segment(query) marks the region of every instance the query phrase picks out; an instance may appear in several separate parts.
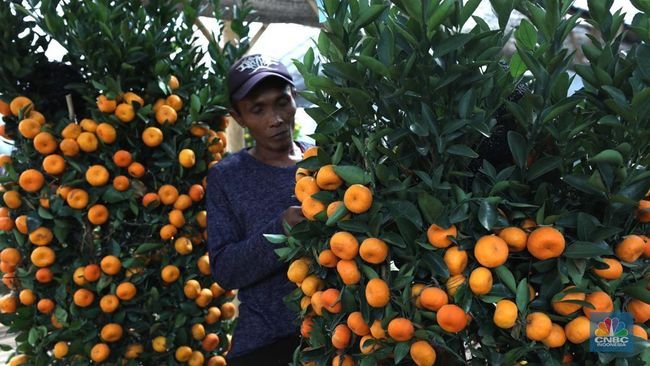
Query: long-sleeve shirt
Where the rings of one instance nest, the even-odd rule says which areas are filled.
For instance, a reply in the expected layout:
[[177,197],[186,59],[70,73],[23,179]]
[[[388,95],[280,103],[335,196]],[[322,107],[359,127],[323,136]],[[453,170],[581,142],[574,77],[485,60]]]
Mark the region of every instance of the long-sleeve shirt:
[[265,239],[262,234],[282,233],[282,213],[290,206],[299,204],[293,195],[296,167],[274,167],[261,162],[250,155],[247,150],[243,150],[229,156],[211,168],[208,174],[207,193],[208,247],[213,278],[225,289],[239,289],[239,317],[233,335],[233,345],[228,357],[233,358],[243,355],[288,336],[299,334],[299,327],[295,321],[296,316],[283,301],[283,297],[296,288],[286,277],[288,264],[280,262],[273,250],[277,247]]

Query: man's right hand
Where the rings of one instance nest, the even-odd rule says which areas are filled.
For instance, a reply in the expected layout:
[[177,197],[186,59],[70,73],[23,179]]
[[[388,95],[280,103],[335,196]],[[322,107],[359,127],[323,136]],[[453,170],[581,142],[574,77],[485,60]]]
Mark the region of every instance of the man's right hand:
[[294,226],[305,219],[304,215],[302,214],[302,210],[300,206],[291,206],[285,210],[283,214],[283,219],[288,225],[292,227]]

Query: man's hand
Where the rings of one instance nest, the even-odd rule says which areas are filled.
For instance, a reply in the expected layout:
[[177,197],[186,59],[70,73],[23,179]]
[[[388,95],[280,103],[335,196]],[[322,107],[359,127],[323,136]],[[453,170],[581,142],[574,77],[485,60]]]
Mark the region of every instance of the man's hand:
[[291,206],[285,210],[283,214],[283,219],[288,225],[292,227],[296,225],[298,223],[304,220],[305,218],[302,213],[302,210],[300,206]]

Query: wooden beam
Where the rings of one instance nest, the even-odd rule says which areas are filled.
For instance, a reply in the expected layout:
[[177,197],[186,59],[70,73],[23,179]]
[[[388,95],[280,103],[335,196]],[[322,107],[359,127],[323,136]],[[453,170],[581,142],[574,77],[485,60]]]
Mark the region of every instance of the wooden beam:
[[264,23],[262,26],[255,35],[254,35],[249,44],[249,49],[252,49],[255,44],[267,29],[269,25],[270,24]]
[[[300,0],[248,0],[247,2],[255,11],[250,20],[269,24],[274,23],[292,23],[315,27],[320,27],[317,11],[315,12],[310,1]],[[220,4],[223,15],[223,19],[231,19],[233,4],[241,4],[241,1],[235,0],[222,0]],[[214,12],[211,5],[206,1],[202,7],[201,15],[204,16],[214,17]]]

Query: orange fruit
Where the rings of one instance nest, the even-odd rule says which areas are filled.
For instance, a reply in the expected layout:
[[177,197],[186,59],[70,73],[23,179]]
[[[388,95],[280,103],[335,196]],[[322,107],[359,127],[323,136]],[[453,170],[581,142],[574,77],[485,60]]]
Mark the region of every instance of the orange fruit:
[[552,227],[546,226],[544,227],[540,227],[534,230],[529,236],[527,242],[527,248],[529,253],[534,257],[540,260],[544,260],[559,257],[563,252],[565,248],[565,239],[563,235],[560,231]]
[[646,323],[650,318],[650,304],[646,303],[639,299],[631,299],[627,305],[627,309],[632,315],[636,323]]
[[294,260],[290,265],[287,272],[287,278],[292,282],[297,284],[302,282],[306,278],[309,273],[309,268],[310,260],[305,257]]
[[51,265],[55,262],[56,256],[54,250],[47,246],[41,246],[34,248],[30,256],[31,261],[35,266],[40,267],[47,267]]
[[360,214],[366,212],[372,206],[373,200],[373,196],[371,190],[367,187],[363,185],[359,184],[353,184],[346,189],[343,200],[345,206],[349,211],[353,213]]
[[642,223],[646,223],[650,222],[650,200],[640,200],[639,203],[637,211],[637,217],[638,221]]
[[52,350],[52,352],[53,356],[57,359],[61,359],[65,358],[68,353],[69,349],[67,342],[63,341],[58,341],[54,346]]
[[613,311],[613,302],[611,297],[606,293],[602,291],[597,291],[589,294],[585,296],[585,301],[593,305],[594,309],[587,306],[583,306],[583,312],[589,319],[592,312],[603,312],[608,313]]
[[99,305],[101,310],[105,313],[113,313],[118,308],[120,303],[119,299],[116,295],[110,294],[108,294],[103,296],[100,300]]
[[563,327],[553,322],[550,334],[545,338],[541,341],[548,347],[551,348],[555,348],[562,347],[566,342],[567,338]]
[[76,290],[73,295],[73,300],[74,304],[80,307],[84,308],[89,306],[93,303],[95,296],[93,292],[85,288],[81,288]]
[[503,229],[499,232],[498,236],[504,240],[508,246],[510,252],[518,252],[523,251],[526,247],[527,243],[528,235],[525,231],[520,228],[512,226],[513,227],[507,227]]
[[200,323],[194,323],[191,328],[191,332],[192,338],[198,341],[201,341],[206,335],[205,327]]
[[469,277],[469,285],[471,290],[473,294],[478,295],[484,295],[490,292],[492,288],[493,282],[493,277],[492,273],[488,268],[482,267],[478,267],[472,271]]
[[95,132],[98,138],[105,144],[111,144],[115,142],[117,138],[117,132],[115,128],[108,123],[104,122],[97,125]]
[[128,174],[135,178],[141,178],[145,173],[145,168],[141,163],[137,162],[132,162],[128,167]]
[[350,355],[346,354],[336,354],[332,360],[332,362],[331,366],[352,366],[356,365],[354,360]]
[[159,197],[157,193],[153,192],[148,192],[143,196],[142,201],[143,206],[147,207],[151,204],[155,202],[159,202]]
[[130,181],[128,177],[123,175],[119,175],[115,177],[114,178],[112,184],[114,188],[118,191],[122,192],[128,190],[130,187]]
[[34,137],[33,141],[33,145],[36,151],[37,151],[43,155],[48,155],[53,153],[58,149],[58,144],[55,137],[51,133],[47,132],[40,132]]
[[194,166],[196,162],[196,156],[193,150],[188,148],[181,150],[178,155],[178,160],[181,166],[185,167],[186,168],[190,168]]
[[122,267],[121,260],[117,257],[113,255],[104,256],[100,262],[100,267],[103,272],[108,275],[115,275],[119,273]]
[[176,201],[175,201],[173,206],[174,208],[182,211],[187,209],[191,206],[193,202],[189,195],[185,194],[180,194]]
[[305,160],[311,157],[317,156],[318,152],[318,147],[316,146],[310,146],[310,147],[306,149],[303,153],[303,160]]
[[211,274],[210,263],[208,255],[202,255],[197,261],[197,266],[200,272],[205,275],[209,275]]
[[370,354],[379,349],[379,344],[377,343],[377,339],[375,338],[371,335],[365,335],[360,338],[359,343],[359,348],[362,354]]
[[20,174],[18,182],[20,187],[25,191],[31,193],[39,191],[43,187],[45,180],[43,174],[39,171],[35,169],[27,169]]
[[590,320],[585,316],[578,316],[572,320],[567,323],[564,328],[566,337],[571,343],[576,344],[580,344],[590,339],[591,334],[590,327]]
[[6,191],[3,195],[3,200],[6,206],[11,209],[17,209],[22,206],[22,199],[20,193],[16,191]]
[[78,188],[73,188],[67,193],[66,201],[71,208],[78,209],[83,209],[87,206],[89,198],[88,194],[85,190]]
[[326,249],[320,252],[318,259],[318,263],[322,266],[328,268],[335,268],[337,263],[338,263],[339,259],[334,253],[331,249]]
[[382,325],[382,321],[376,318],[370,328],[371,336],[376,339],[385,339],[386,337],[386,333]]
[[105,343],[97,343],[91,348],[90,352],[90,356],[91,360],[97,363],[103,362],[104,361],[108,358],[110,354],[110,350],[109,346]]
[[177,77],[173,75],[170,75],[167,85],[172,90],[178,89],[180,85],[180,83]]
[[82,130],[85,131],[94,133],[97,129],[98,123],[92,119],[88,118],[83,118],[79,124]]
[[380,239],[371,237],[364,240],[359,247],[359,256],[366,262],[374,264],[378,264],[382,263],[386,260],[388,253],[388,246],[385,241]]
[[182,211],[177,209],[172,209],[168,214],[168,219],[170,223],[171,224],[178,228],[182,228],[185,224],[186,221]]
[[88,153],[93,152],[97,150],[99,145],[97,137],[94,133],[85,131],[80,134],[76,139],[79,149],[83,151]]
[[398,342],[402,342],[410,340],[413,336],[415,331],[413,324],[409,319],[401,317],[397,317],[389,321],[387,328],[387,332],[390,338]]
[[64,156],[68,156],[72,157],[78,155],[80,149],[79,145],[76,140],[77,139],[63,138],[59,144],[59,148]]
[[437,248],[446,248],[450,246],[453,242],[449,237],[457,238],[457,228],[453,225],[447,228],[443,228],[435,224],[431,224],[427,231],[427,236],[429,243],[433,246]]
[[307,196],[302,200],[301,209],[304,217],[309,220],[313,221],[316,220],[315,216],[322,212],[326,211],[326,206],[320,201],[310,196]]
[[313,274],[308,276],[304,279],[300,285],[301,289],[306,296],[311,296],[317,291],[322,289],[325,283],[316,275]]
[[128,345],[126,350],[124,356],[127,359],[135,359],[139,357],[144,351],[143,345],[139,344],[131,344],[129,345]]
[[637,324],[633,324],[632,327],[632,335],[637,336],[635,337],[641,338],[645,340],[648,340],[648,334],[645,328]]
[[337,271],[342,281],[345,285],[353,285],[359,283],[361,276],[357,263],[353,260],[340,260],[337,264]]
[[226,320],[229,320],[234,318],[236,314],[236,306],[231,302],[226,302],[221,305],[220,310],[221,310],[222,318]]
[[357,240],[355,236],[348,232],[344,231],[341,231],[334,234],[330,239],[329,244],[332,251],[338,258],[350,260],[357,256],[359,249],[359,245]]
[[0,261],[8,263],[14,266],[18,265],[22,259],[22,255],[20,251],[18,249],[10,247],[7,247],[0,251]]
[[508,257],[509,251],[507,243],[500,237],[493,235],[484,235],[476,243],[474,249],[474,255],[477,261],[483,266],[489,268],[495,268],[505,263]]
[[507,299],[503,299],[497,302],[495,311],[493,315],[493,321],[496,326],[503,329],[507,329],[511,328],[515,325],[518,315],[518,310],[516,304],[512,301]]
[[418,340],[411,344],[409,353],[416,366],[434,366],[436,359],[436,353],[434,349],[428,341],[422,340]]
[[28,139],[32,139],[41,132],[41,124],[34,119],[30,118],[26,118],[19,122],[18,126],[18,130],[20,134],[24,137]]
[[135,103],[139,104],[142,107],[144,105],[144,101],[142,97],[141,97],[135,93],[130,91],[125,93],[124,92],[123,98],[124,102],[131,104],[131,105]]
[[[330,217],[334,214],[339,207],[344,205],[343,201],[338,200],[340,201],[334,201],[330,203],[327,207],[326,212],[327,216]],[[349,219],[351,217],[349,213],[347,214],[346,214],[340,219],[341,221]]]
[[183,102],[181,98],[177,95],[175,94],[170,94],[165,100],[165,104],[171,107],[177,112],[181,110],[183,106]]
[[128,167],[132,162],[133,161],[131,153],[125,150],[117,150],[113,155],[112,159],[116,166],[124,168]]
[[24,289],[20,291],[19,295],[19,299],[20,303],[24,305],[29,306],[33,305],[36,301],[36,296],[32,290],[30,289]]
[[187,255],[191,253],[192,253],[193,247],[192,243],[190,239],[186,237],[178,237],[174,242],[174,247],[177,253],[181,255]]
[[621,277],[623,272],[623,268],[621,262],[616,259],[612,258],[602,258],[603,262],[609,267],[602,269],[598,269],[594,268],[592,270],[595,274],[601,278],[608,280],[615,280]]
[[302,178],[296,183],[294,191],[296,198],[299,202],[303,202],[305,198],[311,196],[316,193],[320,191],[320,189],[317,184],[315,178],[307,176]]
[[295,182],[298,182],[302,177],[309,176],[311,175],[311,171],[305,168],[299,167],[298,167],[295,174]]
[[122,282],[116,287],[115,294],[120,300],[124,301],[128,301],[132,299],[136,296],[137,292],[137,288],[136,287],[133,283],[129,282]]
[[173,205],[178,198],[179,194],[178,189],[174,186],[169,184],[165,184],[160,187],[158,191],[158,195],[162,204],[167,205]]
[[201,201],[204,197],[205,193],[205,189],[199,184],[193,184],[190,188],[188,192],[188,194],[192,200],[193,202],[197,202]]
[[32,231],[28,236],[31,243],[38,246],[46,245],[50,244],[53,239],[53,231],[46,227],[39,227]]
[[338,324],[332,332],[331,341],[333,347],[340,350],[347,348],[350,343],[351,339],[351,332],[347,325],[343,324]]
[[[201,344],[204,351],[208,352],[212,352],[213,351],[218,347],[220,340],[218,335],[214,333],[208,333],[202,340]],[[202,362],[201,365],[203,365]]]
[[208,359],[207,366],[225,366],[227,365],[226,361],[224,357],[220,355],[215,355],[217,356],[213,356]]
[[339,314],[342,310],[342,305],[340,301],[340,291],[334,288],[330,288],[323,291],[320,295],[320,300],[322,308],[333,314]]
[[563,290],[564,295],[556,300],[552,300],[551,304],[555,312],[561,315],[567,316],[579,310],[582,306],[578,304],[567,302],[563,302],[567,300],[585,301],[586,294],[582,292],[565,292],[570,289],[575,288],[575,286],[569,286]]
[[0,217],[0,230],[5,231],[9,231],[13,229],[14,227],[14,222],[10,217],[4,216],[2,217]]
[[40,268],[36,271],[35,276],[36,281],[44,284],[52,282],[54,276],[52,272],[49,267],[43,267],[45,268]]
[[[161,271],[161,278],[165,283],[169,284],[175,282],[180,276],[180,270],[177,266],[173,265],[166,265]],[[211,293],[210,291],[210,295],[211,297]]]
[[550,318],[545,313],[539,312],[532,312],[527,316],[526,321],[526,336],[530,339],[536,341],[541,341],[550,335],[552,330],[552,323]]
[[323,166],[317,171],[316,176],[316,182],[320,189],[332,191],[338,189],[343,183],[343,181],[336,173],[333,165],[330,164]]
[[173,125],[177,120],[178,116],[176,110],[170,106],[165,104],[166,105],[160,105],[156,111],[155,114],[156,121],[160,124],[168,123]]
[[167,350],[167,341],[166,337],[162,336],[156,336],[152,341],[152,347],[155,351],[160,353],[168,351]]
[[390,290],[387,283],[383,280],[379,278],[373,278],[366,283],[365,293],[365,297],[368,304],[373,307],[379,308],[384,306],[388,304],[390,300]]
[[61,136],[66,139],[75,139],[79,136],[82,131],[82,127],[78,124],[74,122],[70,122],[72,123],[67,124],[61,132]]
[[451,296],[454,296],[455,294],[462,285],[466,282],[466,277],[462,274],[457,274],[459,275],[454,275],[448,278],[446,284],[447,289],[447,293]]
[[9,116],[12,114],[11,109],[9,104],[3,100],[0,100],[0,115],[5,116]]
[[449,298],[446,292],[441,289],[437,287],[426,287],[421,290],[419,297],[419,302],[421,307],[433,311],[437,311],[444,305],[449,304]]
[[135,111],[132,105],[128,103],[120,103],[116,108],[114,112],[116,117],[122,122],[127,123],[132,121],[135,117]]
[[302,320],[301,324],[300,331],[302,337],[305,338],[309,338],[313,327],[313,319],[311,316],[307,316]]
[[451,275],[455,275],[460,274],[464,271],[466,267],[468,262],[468,258],[466,250],[460,250],[459,247],[454,245],[448,248],[445,252],[443,259],[447,266]]
[[112,113],[116,110],[117,105],[116,101],[112,99],[108,99],[105,95],[99,95],[96,100],[96,104],[99,111],[105,113]]
[[108,183],[110,176],[108,169],[102,165],[92,165],[86,170],[85,177],[86,181],[92,186],[97,187],[105,185]]
[[458,306],[454,304],[446,304],[439,309],[436,314],[436,319],[438,324],[441,328],[447,332],[453,333],[457,333],[463,330],[466,326],[468,321],[467,319],[467,315],[464,310]]
[[45,172],[52,175],[58,175],[64,172],[66,167],[66,163],[64,158],[60,155],[56,154],[52,154],[45,157],[42,162],[42,167]]
[[29,98],[22,96],[18,96],[14,98],[10,102],[9,106],[11,113],[15,116],[19,116],[20,112],[29,110],[29,108],[33,108],[34,107],[33,103]]
[[615,249],[615,253],[618,258],[623,261],[628,263],[632,263],[636,261],[643,254],[645,246],[645,241],[638,235],[628,235],[621,241],[616,245]]
[[97,281],[100,278],[101,274],[101,269],[99,265],[95,264],[89,264],[85,266],[84,265],[84,270],[83,275],[86,281],[91,282]]
[[45,124],[46,122],[45,116],[41,113],[33,109],[26,115],[28,119],[29,118],[36,120],[41,126]]
[[45,314],[51,314],[54,310],[55,306],[56,306],[53,300],[49,299],[45,298],[47,299],[40,299],[37,303],[37,310],[42,313]]
[[150,147],[154,147],[158,146],[162,143],[164,138],[163,133],[159,128],[155,127],[147,127],[142,133],[142,139],[145,145]]
[[368,325],[364,319],[362,313],[359,311],[355,311],[350,313],[347,318],[346,323],[348,327],[352,332],[358,336],[364,336],[370,334],[370,329]]

